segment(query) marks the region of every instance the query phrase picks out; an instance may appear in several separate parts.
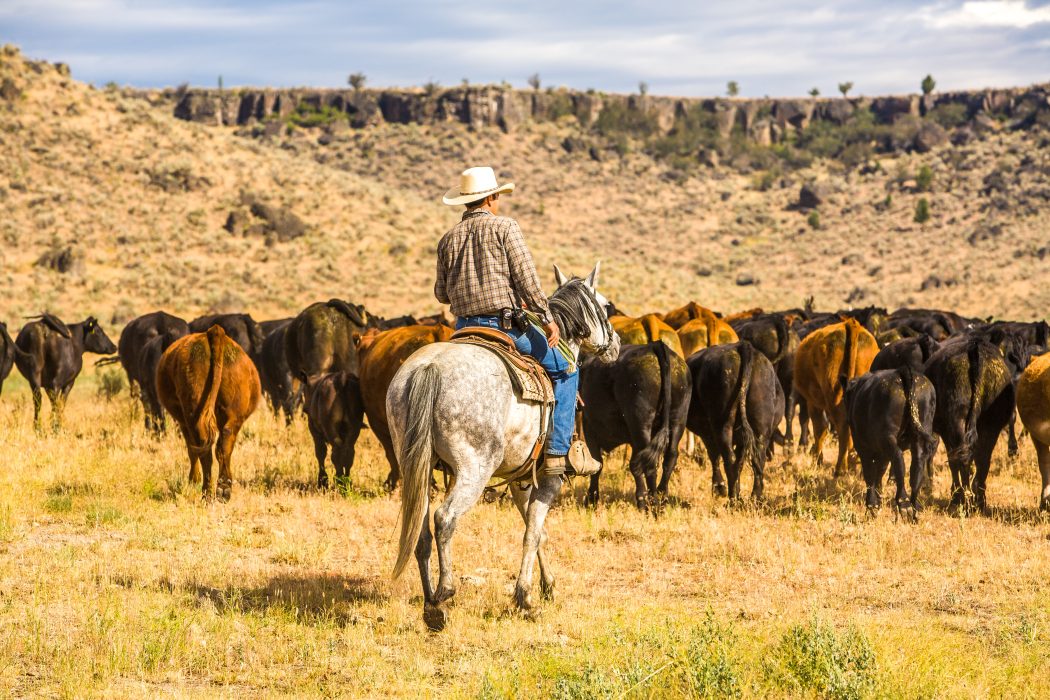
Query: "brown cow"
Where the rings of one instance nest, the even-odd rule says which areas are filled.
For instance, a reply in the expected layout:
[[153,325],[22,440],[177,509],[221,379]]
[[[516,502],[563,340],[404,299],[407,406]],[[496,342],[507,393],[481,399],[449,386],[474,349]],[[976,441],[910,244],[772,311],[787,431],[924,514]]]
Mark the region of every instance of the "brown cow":
[[721,318],[721,314],[700,305],[690,300],[686,305],[668,312],[661,317],[667,325],[676,330],[680,328],[688,322],[697,319],[716,319]]
[[829,419],[838,436],[839,448],[834,475],[838,478],[844,471],[848,449],[852,446],[844,395],[845,388],[850,380],[867,372],[879,348],[873,335],[854,319],[850,318],[842,322],[824,327],[807,335],[798,348],[795,360],[794,389],[806,400],[814,433],[813,453],[817,457],[818,463],[822,462],[822,446],[827,433]]
[[366,334],[358,342],[359,382],[368,424],[384,449],[391,469],[384,486],[390,490],[396,489],[400,473],[389,430],[386,411],[386,394],[392,379],[405,360],[417,350],[426,345],[449,340],[453,330],[444,324],[407,326],[392,329],[375,334]]
[[1041,479],[1040,510],[1050,510],[1050,352],[1034,358],[1022,375],[1017,387],[1017,410],[1023,424],[1030,434],[1036,450]]
[[700,349],[723,344],[734,343],[739,340],[737,334],[727,322],[714,316],[693,319],[678,328],[677,332],[684,355],[687,358]]
[[613,316],[609,319],[611,325],[620,338],[623,344],[644,345],[658,340],[663,342],[681,357],[685,357],[678,335],[673,328],[660,319],[659,315],[651,313],[639,317]]
[[206,499],[215,496],[212,486],[213,445],[219,465],[217,496],[224,501],[229,501],[232,487],[231,460],[233,448],[242,424],[257,408],[261,391],[259,376],[254,364],[242,348],[217,324],[204,333],[194,333],[176,340],[163,354],[157,368],[157,392],[163,406],[179,425],[186,443],[190,461],[190,482],[202,481],[202,494]]

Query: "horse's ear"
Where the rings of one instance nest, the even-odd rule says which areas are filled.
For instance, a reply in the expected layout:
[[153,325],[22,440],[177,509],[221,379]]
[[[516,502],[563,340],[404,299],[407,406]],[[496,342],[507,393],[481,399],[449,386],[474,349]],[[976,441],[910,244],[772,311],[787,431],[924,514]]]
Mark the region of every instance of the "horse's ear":
[[598,281],[600,268],[600,261],[598,261],[593,269],[586,279],[587,285],[592,289],[596,289]]
[[555,263],[554,268],[556,283],[559,287],[565,285],[569,281],[567,277],[562,273],[559,267]]

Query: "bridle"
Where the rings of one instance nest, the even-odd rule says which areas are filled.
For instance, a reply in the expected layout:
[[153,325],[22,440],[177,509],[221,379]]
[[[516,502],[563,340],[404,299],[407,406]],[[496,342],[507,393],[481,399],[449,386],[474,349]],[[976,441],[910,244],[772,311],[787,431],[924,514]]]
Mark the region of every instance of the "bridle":
[[604,311],[603,305],[599,302],[596,292],[587,285],[581,285],[587,292],[591,310],[595,317],[600,320],[602,329],[603,339],[601,344],[592,345],[592,351],[599,356],[604,355],[611,345],[613,341],[613,330],[607,314]]

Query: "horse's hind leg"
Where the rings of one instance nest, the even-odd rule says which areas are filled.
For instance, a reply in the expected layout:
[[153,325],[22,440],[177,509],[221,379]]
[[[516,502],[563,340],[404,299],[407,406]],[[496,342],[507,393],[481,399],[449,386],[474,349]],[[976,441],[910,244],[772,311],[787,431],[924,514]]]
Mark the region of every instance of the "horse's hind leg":
[[[539,552],[545,538],[544,525],[545,518],[561,486],[561,476],[549,476],[541,478],[538,488],[531,489],[526,515],[526,528],[523,545],[523,557],[518,579],[515,589],[515,600],[518,607],[524,610],[532,610],[530,591],[534,564],[539,557]],[[541,560],[541,577],[545,567]]]
[[[540,571],[541,595],[544,600],[552,600],[554,591],[555,582],[547,563],[544,548],[548,539],[545,527],[541,531],[539,544],[537,550],[537,555]],[[532,486],[522,488],[518,482],[511,482],[510,489],[514,502],[527,527],[528,524],[528,506]]]
[[[437,544],[440,571],[437,589],[434,596],[434,605],[440,606],[455,595],[455,587],[452,573],[451,542],[458,518],[472,507],[479,500],[487,481],[478,474],[476,478],[471,478],[460,469],[455,485],[451,489],[442,505],[436,510],[434,518],[434,534]],[[470,470],[475,474],[482,470]]]

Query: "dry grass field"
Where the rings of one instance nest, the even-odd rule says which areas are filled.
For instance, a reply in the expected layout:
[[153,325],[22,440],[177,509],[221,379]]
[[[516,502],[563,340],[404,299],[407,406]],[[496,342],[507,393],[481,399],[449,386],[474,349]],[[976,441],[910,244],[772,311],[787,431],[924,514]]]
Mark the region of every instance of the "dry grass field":
[[990,517],[956,518],[944,513],[949,478],[941,453],[932,502],[915,525],[895,520],[890,509],[868,518],[856,473],[837,484],[802,455],[771,462],[767,504],[733,510],[711,496],[707,471],[686,459],[671,486],[677,502],[659,519],[637,512],[619,454],[610,459],[603,504],[594,511],[581,506],[583,484],[572,484],[548,520],[558,591],[537,622],[516,613],[510,596],[520,557],[521,519],[508,502],[481,503],[461,521],[454,545],[459,589],[449,629],[437,636],[424,629],[417,576],[389,581],[396,543],[398,498],[381,492],[386,469],[380,447],[366,430],[348,492],[318,493],[308,432],[301,418],[288,430],[263,407],[247,424],[235,458],[234,498],[228,505],[206,505],[186,480],[186,459],[180,438],[171,431],[159,441],[148,436],[126,390],[110,400],[98,396],[98,377],[90,373],[79,381],[70,401],[67,426],[60,435],[34,435],[28,389],[13,379],[0,404],[0,439],[6,459],[0,482],[0,684],[7,696],[200,697],[430,696],[535,697],[809,696],[814,697],[1046,697],[1050,690],[1050,523],[1035,512],[1038,475],[1030,443],[1013,463],[999,449],[990,479]]
[[[61,434],[34,434],[30,393],[15,371],[0,400],[0,696],[87,697],[681,697],[1049,697],[1050,680],[1050,521],[1036,512],[1038,474],[1030,442],[1013,462],[999,446],[989,484],[990,517],[946,516],[949,477],[942,452],[931,502],[916,525],[865,513],[859,474],[835,482],[803,454],[771,462],[763,506],[732,509],[711,496],[709,472],[685,458],[671,486],[676,501],[658,520],[637,511],[621,455],[613,454],[597,510],[582,507],[583,484],[572,484],[548,519],[558,592],[538,621],[524,620],[511,603],[523,527],[509,502],[482,503],[461,520],[454,544],[459,588],[449,628],[439,636],[426,632],[416,575],[391,583],[399,500],[380,488],[388,467],[372,434],[363,432],[351,489],[320,494],[308,431],[301,417],[289,430],[263,407],[248,421],[234,457],[234,495],[229,505],[205,504],[187,480],[187,459],[178,434],[152,439],[126,390],[106,399],[101,376],[89,367],[73,391]],[[603,260],[603,292],[630,313],[669,309],[691,299],[720,310],[797,306],[813,294],[819,309],[865,304],[943,306],[965,314],[1029,320],[1047,315],[1047,226],[1050,219],[1050,142],[1045,133],[998,131],[926,154],[881,155],[870,169],[847,171],[826,160],[782,174],[714,167],[683,175],[637,148],[598,158],[563,146],[580,128],[562,123],[532,125],[510,134],[451,126],[384,126],[358,131],[288,130],[273,138],[175,120],[170,99],[79,83],[50,63],[26,61],[12,46],[1,50],[0,115],[0,318],[16,333],[24,316],[48,309],[72,322],[94,313],[115,341],[127,320],[160,307],[188,318],[210,311],[249,311],[259,320],[288,315],[319,299],[348,298],[384,316],[437,311],[431,294],[434,243],[459,214],[437,202],[463,166],[489,162],[520,187],[505,205],[521,222],[542,271],[555,262],[578,273]],[[306,235],[284,242],[227,233],[222,225],[247,192],[295,213],[306,223]],[[803,181],[825,181],[830,192],[814,227],[793,206]],[[929,198],[933,218],[922,226],[912,221],[918,199]],[[932,169],[930,192],[919,192],[913,178],[924,165]],[[50,264],[68,250],[64,272]]]

